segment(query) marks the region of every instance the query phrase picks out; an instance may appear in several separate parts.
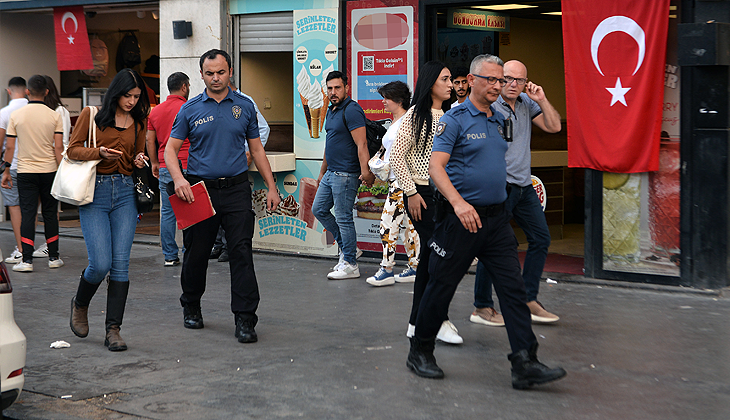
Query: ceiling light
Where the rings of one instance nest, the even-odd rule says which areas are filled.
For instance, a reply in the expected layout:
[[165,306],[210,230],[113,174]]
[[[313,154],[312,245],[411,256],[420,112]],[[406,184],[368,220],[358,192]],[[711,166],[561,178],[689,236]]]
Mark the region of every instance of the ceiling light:
[[512,10],[532,8],[537,8],[538,6],[531,5],[511,4],[503,4],[505,5],[483,6],[472,6],[472,8],[475,8],[495,11]]
[[547,12],[543,13],[540,14],[544,15],[547,15],[562,16],[562,12]]
[[154,20],[158,20],[159,18],[159,12],[157,11],[151,11],[151,14]]

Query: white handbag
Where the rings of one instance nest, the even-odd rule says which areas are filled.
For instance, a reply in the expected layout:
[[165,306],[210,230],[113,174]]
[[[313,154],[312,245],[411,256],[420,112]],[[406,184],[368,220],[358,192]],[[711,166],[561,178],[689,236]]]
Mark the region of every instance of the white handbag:
[[369,167],[371,171],[379,180],[387,182],[389,178],[390,170],[390,165],[388,161],[383,160],[385,153],[385,148],[381,146],[380,150],[373,155],[368,162]]
[[[94,197],[94,191],[96,180],[96,166],[102,160],[72,160],[67,157],[67,152],[65,149],[63,153],[63,158],[57,170],[51,191],[51,195],[58,200],[67,203],[79,206],[91,203]],[[90,147],[92,141],[95,149],[97,140],[95,118],[97,111],[96,107],[90,105],[89,130],[86,146]]]

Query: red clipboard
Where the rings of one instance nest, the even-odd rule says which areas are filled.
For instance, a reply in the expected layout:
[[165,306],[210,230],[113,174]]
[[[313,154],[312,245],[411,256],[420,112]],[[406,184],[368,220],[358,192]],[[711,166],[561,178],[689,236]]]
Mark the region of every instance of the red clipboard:
[[216,214],[206,187],[203,180],[191,186],[195,200],[191,203],[181,199],[175,195],[170,195],[169,199],[177,221],[177,228],[183,230],[199,222],[207,219]]

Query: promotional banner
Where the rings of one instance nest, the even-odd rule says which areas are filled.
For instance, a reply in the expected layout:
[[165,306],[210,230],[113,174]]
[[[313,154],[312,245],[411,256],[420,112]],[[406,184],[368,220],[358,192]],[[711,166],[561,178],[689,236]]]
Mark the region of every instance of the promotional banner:
[[653,171],[658,169],[660,136],[662,120],[662,105],[669,8],[669,0],[595,2],[588,0],[562,0],[562,19],[565,65],[568,150],[569,167],[590,168],[606,172],[625,173]]
[[57,61],[57,67],[59,71],[92,69],[94,66],[92,59],[84,12],[82,6],[75,6],[73,7],[58,7],[54,8],[54,25],[56,45]]
[[351,67],[352,75],[351,88],[351,97],[361,105],[367,117],[372,120],[383,120],[393,117],[384,111],[381,97],[377,90],[380,86],[396,80],[407,83],[412,91],[414,86],[414,8],[410,6],[356,9],[350,11]]
[[293,10],[294,28],[294,111],[293,115],[294,151],[298,159],[322,159],[324,154],[325,135],[324,128],[326,115],[329,104],[326,87],[326,78],[329,73],[337,69],[338,47],[338,9],[319,9],[315,10]]
[[334,238],[324,230],[312,213],[312,206],[317,189],[317,181],[322,161],[312,161],[296,160],[296,171],[275,173],[274,177],[283,201],[273,213],[266,210],[266,185],[258,172],[248,172],[252,188],[252,199],[255,215],[253,242],[254,248],[315,255],[337,256],[337,247],[334,243]]

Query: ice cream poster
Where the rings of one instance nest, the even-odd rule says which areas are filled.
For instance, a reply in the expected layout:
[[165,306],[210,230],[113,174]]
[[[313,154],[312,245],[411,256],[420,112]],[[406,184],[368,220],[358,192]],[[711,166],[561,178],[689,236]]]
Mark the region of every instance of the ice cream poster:
[[250,171],[249,175],[252,191],[252,202],[255,215],[253,242],[254,248],[312,255],[337,255],[337,247],[331,234],[325,231],[312,212],[312,206],[317,189],[317,181],[322,161],[314,161],[296,160],[296,171],[275,173],[274,177],[282,199],[281,203],[277,209],[271,212],[266,209],[266,201],[267,189],[262,177],[256,172]]
[[362,107],[367,117],[372,120],[380,120],[392,117],[383,110],[382,98],[377,91],[379,87],[396,80],[407,83],[413,90],[414,41],[413,6],[408,6],[394,7],[351,9],[351,70],[353,74],[351,85],[351,95]]
[[329,102],[326,90],[326,78],[329,73],[337,69],[338,47],[338,9],[316,9],[314,10],[297,10],[293,11],[294,39],[294,119],[294,151],[297,158],[314,159],[323,159],[325,140],[324,125]]

